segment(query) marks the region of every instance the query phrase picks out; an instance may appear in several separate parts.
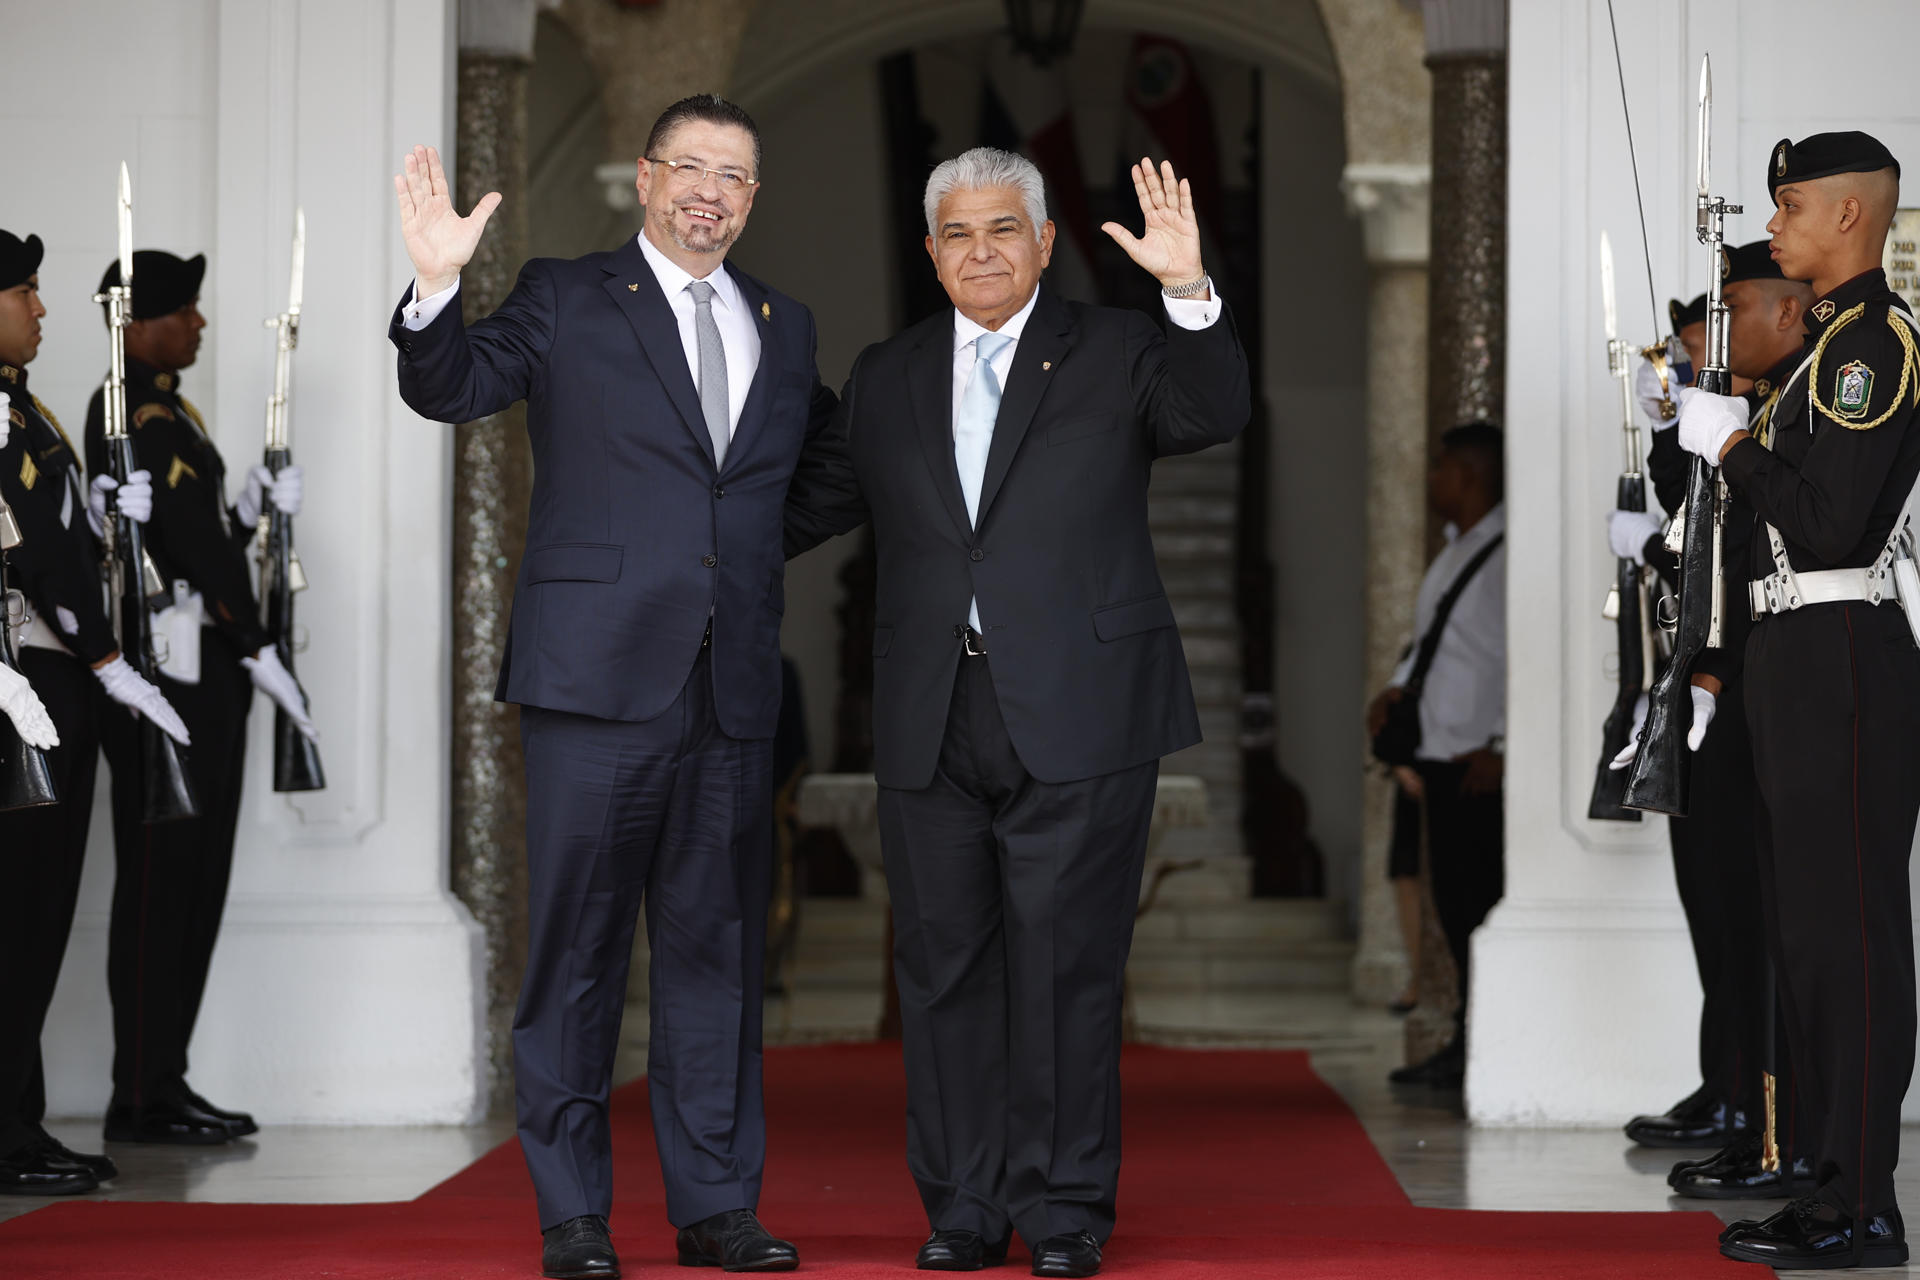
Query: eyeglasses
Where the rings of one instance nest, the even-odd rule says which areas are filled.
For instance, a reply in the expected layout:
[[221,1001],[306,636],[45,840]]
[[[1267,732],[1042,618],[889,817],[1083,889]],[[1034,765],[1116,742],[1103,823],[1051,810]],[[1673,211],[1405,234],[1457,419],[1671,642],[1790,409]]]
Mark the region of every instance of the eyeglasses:
[[678,160],[672,161],[646,157],[650,163],[665,166],[670,172],[670,181],[677,187],[692,187],[700,182],[702,175],[711,175],[724,194],[736,195],[760,184],[757,180],[749,178],[735,170],[717,169],[706,167],[688,160]]

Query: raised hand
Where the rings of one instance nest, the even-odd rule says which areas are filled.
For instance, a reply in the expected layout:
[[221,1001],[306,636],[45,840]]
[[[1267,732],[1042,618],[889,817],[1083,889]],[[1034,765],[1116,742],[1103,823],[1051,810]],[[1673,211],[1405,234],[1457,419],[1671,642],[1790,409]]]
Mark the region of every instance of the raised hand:
[[1134,261],[1168,288],[1193,282],[1205,274],[1201,258],[1201,242],[1188,180],[1177,179],[1171,163],[1162,162],[1157,171],[1151,159],[1144,158],[1130,169],[1144,219],[1144,232],[1137,237],[1117,223],[1107,222],[1101,227]]
[[498,192],[490,192],[481,198],[469,215],[462,217],[454,210],[448,185],[436,148],[418,145],[404,158],[404,173],[393,178],[400,211],[403,238],[417,277],[417,298],[428,298],[454,285],[462,268],[470,261],[485,225],[503,199]]

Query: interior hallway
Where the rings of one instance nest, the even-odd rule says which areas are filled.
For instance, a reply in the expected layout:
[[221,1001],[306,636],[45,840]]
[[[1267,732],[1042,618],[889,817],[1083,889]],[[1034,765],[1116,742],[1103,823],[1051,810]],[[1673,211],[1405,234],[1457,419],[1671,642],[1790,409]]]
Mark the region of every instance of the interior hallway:
[[[1616,1130],[1505,1130],[1467,1127],[1456,1102],[1425,1090],[1395,1091],[1384,1078],[1399,1061],[1400,1020],[1381,1011],[1357,1008],[1338,992],[1300,991],[1201,996],[1175,993],[1139,996],[1135,1008],[1143,1039],[1169,1044],[1307,1049],[1316,1070],[1350,1104],[1414,1205],[1436,1209],[1640,1211],[1711,1208],[1725,1219],[1771,1213],[1771,1202],[1706,1205],[1669,1198],[1662,1175],[1678,1155],[1632,1148]],[[509,1117],[470,1126],[416,1127],[266,1127],[258,1137],[215,1149],[109,1146],[122,1176],[93,1199],[285,1203],[340,1203],[411,1200],[513,1134]],[[880,1011],[877,991],[831,988],[772,998],[767,1009],[769,1044],[863,1038]],[[57,1137],[80,1150],[100,1150],[97,1120],[67,1120],[49,1125]],[[638,1075],[645,1061],[644,1020],[631,1016],[622,1054],[622,1081]],[[1899,1180],[1904,1203],[1920,1205],[1920,1172],[1909,1167]],[[0,1221],[52,1202],[22,1198],[0,1200]],[[780,1206],[768,1204],[769,1225],[781,1230]],[[1919,1266],[1878,1274],[1920,1274]],[[903,1241],[903,1267],[915,1241]],[[1121,1244],[1126,1226],[1123,1182]],[[1648,1098],[1649,1109],[1673,1101]],[[534,1239],[529,1195],[529,1240]]]

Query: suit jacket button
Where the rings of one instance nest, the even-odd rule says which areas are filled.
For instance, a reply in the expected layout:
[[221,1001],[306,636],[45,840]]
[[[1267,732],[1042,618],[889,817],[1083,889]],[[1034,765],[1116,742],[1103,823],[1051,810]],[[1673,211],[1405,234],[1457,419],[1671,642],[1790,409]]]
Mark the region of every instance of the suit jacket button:
[[726,492],[723,486],[715,486],[711,494],[716,500],[724,498]]
[[986,553],[981,549],[977,547],[970,550],[970,559],[976,562],[984,560]]
[[706,567],[711,568],[717,566],[717,556],[713,554],[707,554],[702,559],[702,564]]

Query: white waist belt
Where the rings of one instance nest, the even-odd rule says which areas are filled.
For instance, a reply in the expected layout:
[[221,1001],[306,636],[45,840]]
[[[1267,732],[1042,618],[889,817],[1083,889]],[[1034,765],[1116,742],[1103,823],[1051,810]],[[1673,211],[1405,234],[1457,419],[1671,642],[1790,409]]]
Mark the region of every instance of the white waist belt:
[[1866,601],[1877,604],[1891,594],[1882,574],[1870,567],[1795,572],[1790,584],[1777,575],[1749,583],[1751,617],[1756,620],[1769,615],[1788,612],[1806,605],[1850,601]]
[[25,647],[39,648],[71,656],[71,652],[48,627],[36,625],[32,621],[13,629],[11,633],[16,650]]

